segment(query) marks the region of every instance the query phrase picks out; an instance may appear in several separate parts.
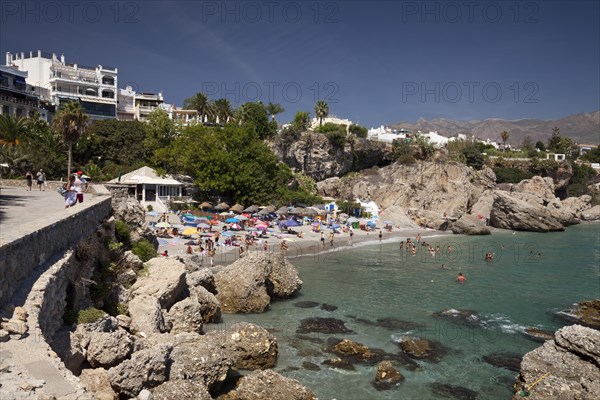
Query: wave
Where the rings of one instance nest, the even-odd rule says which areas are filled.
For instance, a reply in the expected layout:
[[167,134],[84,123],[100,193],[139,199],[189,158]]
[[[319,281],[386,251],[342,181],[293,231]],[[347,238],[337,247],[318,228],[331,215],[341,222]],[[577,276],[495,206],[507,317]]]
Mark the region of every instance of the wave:
[[505,333],[519,333],[526,334],[526,330],[532,327],[532,325],[522,325],[517,323],[513,321],[507,316],[503,314],[494,314],[486,315],[482,316],[480,325],[486,329],[495,330],[499,329]]

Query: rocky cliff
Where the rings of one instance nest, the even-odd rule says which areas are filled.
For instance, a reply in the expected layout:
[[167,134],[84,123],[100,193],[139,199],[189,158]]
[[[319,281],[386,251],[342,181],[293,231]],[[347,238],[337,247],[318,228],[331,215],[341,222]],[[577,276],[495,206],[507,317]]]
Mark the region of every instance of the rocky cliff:
[[274,142],[269,145],[280,160],[284,162],[294,170],[302,172],[318,181],[335,176],[341,176],[352,171],[358,171],[375,166],[384,166],[391,163],[391,145],[371,140],[355,138],[353,142],[347,141],[342,149],[332,146],[325,134],[305,132],[294,143]]
[[524,397],[535,399],[600,399],[600,331],[578,325],[563,327],[556,332],[553,340],[548,340],[540,347],[526,354],[521,363],[520,373],[515,384],[516,393],[512,399],[520,399]]
[[375,201],[381,209],[380,219],[390,220],[404,228],[412,228],[418,226],[443,230],[452,228],[453,223],[458,220],[456,233],[484,234],[488,231],[471,219],[468,223],[462,216],[471,215],[483,223],[488,220],[493,227],[504,229],[536,231],[542,232],[560,230],[567,225],[577,224],[582,220],[598,220],[596,207],[592,208],[591,197],[586,195],[561,201],[556,195],[556,186],[552,178],[534,177],[516,184],[497,185],[494,172],[488,166],[478,171],[457,162],[419,162],[411,165],[392,164],[382,168],[375,167],[361,172],[358,176],[341,178],[333,177],[317,183],[317,188],[320,195],[351,201],[358,199]]

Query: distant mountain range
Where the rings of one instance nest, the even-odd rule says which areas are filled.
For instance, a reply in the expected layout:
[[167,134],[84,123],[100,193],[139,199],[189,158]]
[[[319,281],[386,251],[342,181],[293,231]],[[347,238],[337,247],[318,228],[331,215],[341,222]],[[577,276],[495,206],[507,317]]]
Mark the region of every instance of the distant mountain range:
[[405,122],[398,122],[389,126],[394,129],[405,129],[424,132],[435,131],[442,135],[449,137],[455,136],[460,133],[471,135],[483,140],[488,139],[501,143],[500,133],[505,130],[510,133],[509,144],[520,145],[524,137],[529,135],[534,143],[539,140],[547,144],[547,139],[551,136],[553,127],[559,127],[561,136],[566,136],[581,144],[600,144],[600,110],[594,112],[575,114],[560,119],[552,120],[523,119],[515,120],[491,119],[468,121],[458,121],[446,119],[440,119],[426,120],[420,117],[415,123]]

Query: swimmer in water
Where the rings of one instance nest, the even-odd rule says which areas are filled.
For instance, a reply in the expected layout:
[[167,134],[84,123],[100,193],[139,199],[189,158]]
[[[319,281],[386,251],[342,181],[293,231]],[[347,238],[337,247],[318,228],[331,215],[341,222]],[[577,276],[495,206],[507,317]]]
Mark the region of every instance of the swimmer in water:
[[462,283],[466,281],[466,277],[461,273],[459,273],[456,279],[456,280],[458,283]]

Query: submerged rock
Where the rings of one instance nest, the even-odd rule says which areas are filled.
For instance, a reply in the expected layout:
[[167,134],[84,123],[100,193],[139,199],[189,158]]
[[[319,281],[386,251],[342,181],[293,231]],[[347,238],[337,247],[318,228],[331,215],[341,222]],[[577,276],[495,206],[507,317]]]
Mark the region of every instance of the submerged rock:
[[321,369],[318,365],[311,362],[305,361],[302,363],[302,367],[307,370],[316,371],[320,371]]
[[447,384],[438,383],[436,382],[428,385],[432,393],[438,396],[457,399],[462,400],[473,400],[477,399],[477,392],[460,386],[456,386]]
[[424,359],[436,363],[440,361],[442,357],[448,353],[448,349],[439,343],[420,338],[403,338],[398,344],[401,349],[412,358],[419,359]]
[[553,340],[554,336],[554,332],[550,331],[543,330],[533,327],[529,327],[524,330],[524,335],[531,340],[539,342],[543,342],[547,340]]
[[347,360],[348,359],[336,358],[332,358],[334,359],[329,359],[322,362],[322,365],[325,365],[330,367],[335,368],[353,371],[355,370],[355,368],[351,361]]
[[354,334],[355,332],[347,328],[344,321],[333,318],[328,318],[315,317],[311,318],[307,318],[300,321],[300,326],[296,332],[300,334],[309,333],[340,334]]
[[471,310],[453,309],[445,309],[439,312],[435,312],[431,315],[435,318],[448,320],[457,323],[469,326],[480,326],[480,318],[479,314],[475,311]]
[[588,327],[596,329],[600,329],[600,298],[595,300],[585,301],[578,303],[576,307],[572,311],[573,314],[578,317],[580,324]]
[[[521,392],[535,394],[535,398],[570,399],[595,399],[600,398],[600,382],[599,378],[600,364],[600,331],[578,325],[564,327],[557,331],[553,340],[546,341],[543,345],[525,355],[521,364],[520,373],[514,385],[516,392],[512,399],[522,399]],[[537,383],[532,389],[532,384]]]
[[392,365],[390,361],[383,361],[378,364],[375,380],[371,384],[378,390],[385,390],[390,389],[397,386],[398,383],[404,380],[404,378]]
[[417,329],[422,327],[423,325],[416,323],[395,318],[390,317],[378,319],[374,324],[381,327],[389,330],[398,331],[407,331]]
[[318,302],[310,301],[302,301],[292,304],[295,306],[299,308],[313,308],[319,305],[319,303]]
[[338,307],[333,305],[323,304],[320,307],[320,309],[327,311],[334,311],[338,309]]
[[519,354],[501,353],[493,353],[483,357],[483,360],[487,363],[496,367],[508,369],[508,370],[518,372],[522,358]]

